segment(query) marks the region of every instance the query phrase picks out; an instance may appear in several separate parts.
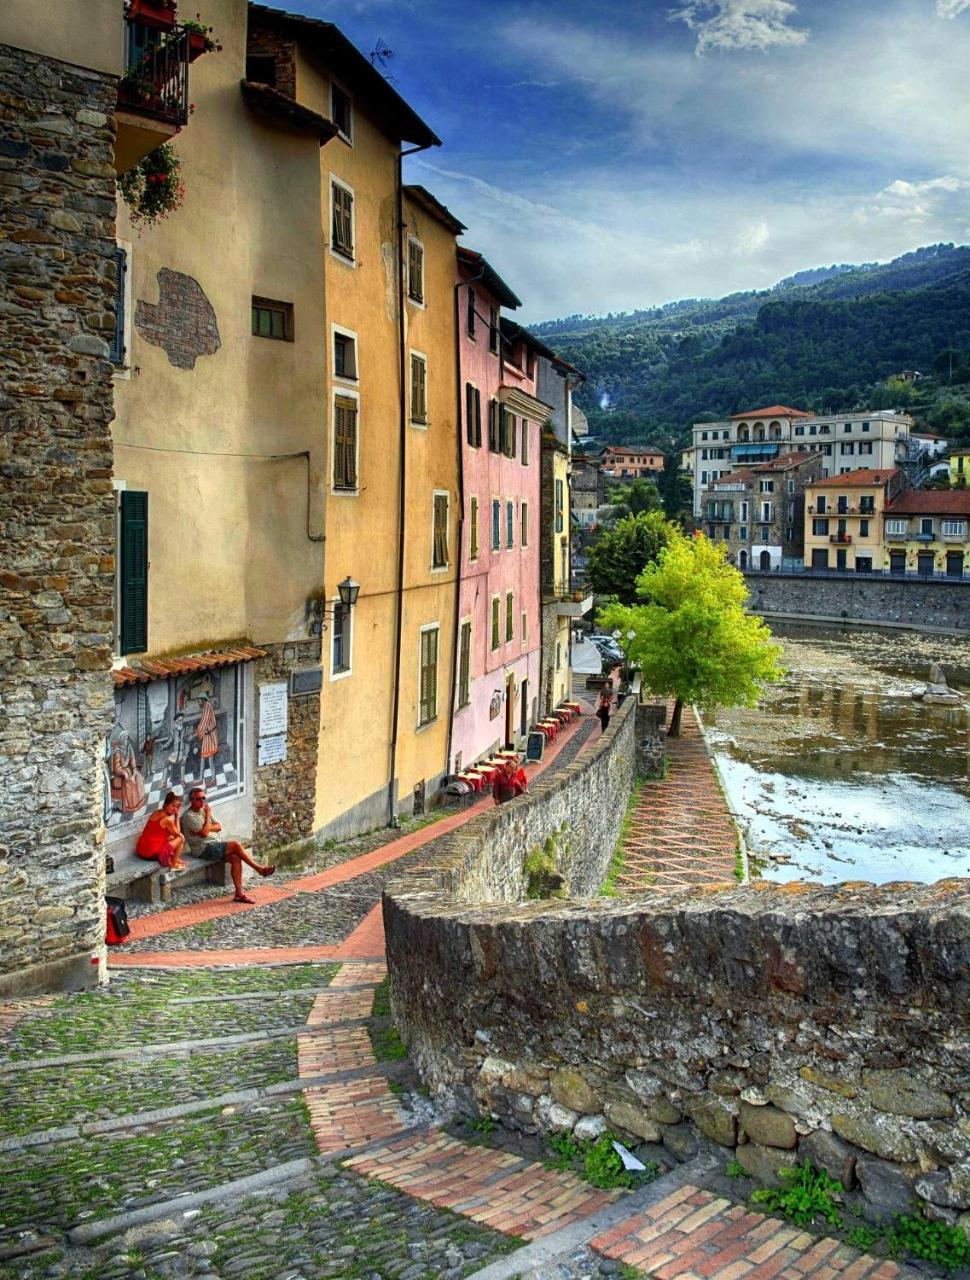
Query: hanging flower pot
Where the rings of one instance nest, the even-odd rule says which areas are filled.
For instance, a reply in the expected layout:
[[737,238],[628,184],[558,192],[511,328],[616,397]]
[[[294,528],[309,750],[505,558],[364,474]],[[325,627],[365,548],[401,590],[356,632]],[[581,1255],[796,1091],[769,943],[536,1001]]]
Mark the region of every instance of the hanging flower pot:
[[221,51],[222,47],[214,37],[214,29],[202,23],[200,15],[196,15],[196,19],[183,22],[182,27],[188,37],[189,62],[193,62],[201,55],[208,52]]
[[162,30],[169,29],[174,26],[177,15],[177,7],[174,0],[129,0],[127,12],[128,19],[138,22],[147,27]]
[[132,223],[137,226],[144,224],[151,226],[181,207],[185,195],[178,154],[170,143],[164,143],[119,177],[118,187],[128,207]]

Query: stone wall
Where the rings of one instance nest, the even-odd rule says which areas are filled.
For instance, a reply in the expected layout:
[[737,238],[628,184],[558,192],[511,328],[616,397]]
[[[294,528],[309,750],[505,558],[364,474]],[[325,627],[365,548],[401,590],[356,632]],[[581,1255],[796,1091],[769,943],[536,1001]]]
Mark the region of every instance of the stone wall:
[[[289,697],[287,724],[287,760],[255,768],[253,829],[254,839],[260,858],[268,851],[309,838],[313,834],[320,713],[320,693]],[[320,665],[321,659],[321,640],[314,640],[262,646],[266,655],[255,662],[255,685],[289,680],[292,671]]]
[[430,893],[399,893],[385,901],[385,924],[396,1020],[427,1084],[467,1111],[489,1111],[507,1126],[533,1132],[607,1126],[632,1142],[660,1142],[679,1159],[713,1143],[762,1181],[774,1181],[780,1169],[806,1157],[857,1189],[866,1216],[925,1208],[932,1216],[955,1222],[970,1206],[970,881],[949,880],[930,886],[719,886],[624,900],[473,906]]
[[667,708],[665,702],[644,703],[637,708],[636,737],[636,772],[639,777],[652,779],[663,778],[666,767],[666,722]]
[[767,574],[747,573],[745,577],[749,592],[749,608],[769,619],[773,613],[851,621],[858,621],[970,631],[970,581],[963,582],[932,579],[889,579],[875,575],[849,575],[845,577],[825,577],[802,574],[771,573]]
[[114,328],[115,173],[112,166],[115,83],[111,78],[0,45],[0,422],[0,986],[0,994],[93,983],[103,962],[102,742],[111,722],[112,694],[106,671],[111,665],[115,528],[110,423],[113,416],[112,370],[106,340]]

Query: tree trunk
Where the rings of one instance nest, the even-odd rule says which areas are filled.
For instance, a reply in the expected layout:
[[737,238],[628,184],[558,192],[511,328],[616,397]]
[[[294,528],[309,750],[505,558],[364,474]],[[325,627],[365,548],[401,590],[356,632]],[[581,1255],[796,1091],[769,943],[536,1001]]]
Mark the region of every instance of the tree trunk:
[[678,698],[675,702],[670,725],[668,732],[668,737],[676,738],[680,736],[680,730],[683,705],[683,700]]

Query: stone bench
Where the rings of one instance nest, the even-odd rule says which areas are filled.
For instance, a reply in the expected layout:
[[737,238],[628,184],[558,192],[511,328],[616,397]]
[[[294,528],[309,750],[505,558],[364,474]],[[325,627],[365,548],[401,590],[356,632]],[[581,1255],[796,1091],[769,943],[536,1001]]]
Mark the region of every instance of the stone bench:
[[232,887],[228,864],[224,859],[214,862],[204,862],[186,853],[185,858],[188,869],[182,872],[172,872],[162,867],[157,861],[140,858],[132,851],[111,851],[114,870],[106,875],[106,894],[153,903],[169,900],[172,890],[204,882],[212,883],[225,887]]

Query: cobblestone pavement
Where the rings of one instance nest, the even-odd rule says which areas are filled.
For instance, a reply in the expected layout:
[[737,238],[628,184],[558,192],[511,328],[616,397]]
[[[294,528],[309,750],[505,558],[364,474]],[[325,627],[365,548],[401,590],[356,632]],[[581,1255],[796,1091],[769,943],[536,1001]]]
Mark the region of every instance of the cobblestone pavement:
[[667,738],[668,770],[664,780],[643,782],[628,821],[622,845],[623,864],[616,880],[616,892],[630,895],[652,889],[734,880],[738,836],[728,805],[717,779],[696,716],[690,707],[684,706],[680,738]]

